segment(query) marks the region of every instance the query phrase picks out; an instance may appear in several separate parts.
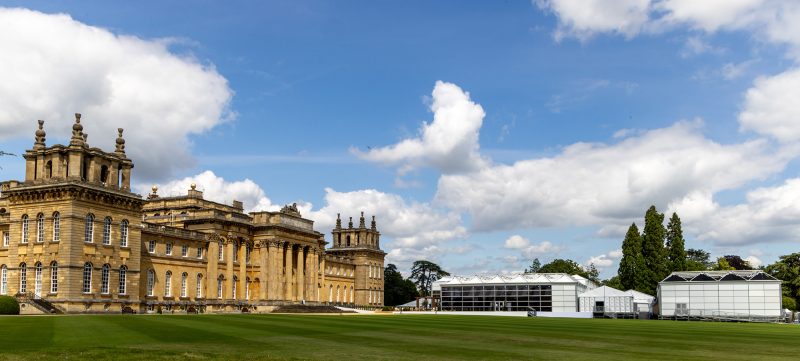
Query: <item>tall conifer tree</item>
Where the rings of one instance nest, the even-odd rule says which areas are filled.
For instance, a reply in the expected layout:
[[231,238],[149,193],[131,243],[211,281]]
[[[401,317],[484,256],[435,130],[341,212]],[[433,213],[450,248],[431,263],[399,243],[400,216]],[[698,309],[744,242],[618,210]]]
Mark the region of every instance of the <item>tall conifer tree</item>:
[[626,234],[622,244],[622,257],[619,264],[618,274],[620,282],[625,290],[632,289],[637,289],[638,280],[637,276],[640,276],[641,258],[641,248],[642,250],[641,237],[638,228],[635,223],[632,223]]
[[671,272],[682,271],[686,271],[688,267],[687,262],[687,257],[685,249],[685,240],[683,239],[682,232],[681,221],[677,214],[674,212],[667,225],[667,234],[666,239]]
[[642,279],[646,282],[639,291],[654,295],[658,284],[669,272],[667,256],[664,245],[666,233],[663,223],[664,219],[664,214],[658,212],[654,205],[647,210],[645,217],[645,225],[642,234],[642,255],[644,266]]

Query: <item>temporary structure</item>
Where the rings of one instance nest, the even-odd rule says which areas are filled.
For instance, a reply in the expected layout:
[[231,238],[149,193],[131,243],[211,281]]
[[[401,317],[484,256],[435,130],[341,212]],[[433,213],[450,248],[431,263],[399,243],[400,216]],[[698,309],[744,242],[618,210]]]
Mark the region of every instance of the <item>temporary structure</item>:
[[655,297],[633,290],[623,291],[607,286],[604,286],[579,294],[580,312],[591,312],[607,314],[637,314],[640,312],[650,312]]

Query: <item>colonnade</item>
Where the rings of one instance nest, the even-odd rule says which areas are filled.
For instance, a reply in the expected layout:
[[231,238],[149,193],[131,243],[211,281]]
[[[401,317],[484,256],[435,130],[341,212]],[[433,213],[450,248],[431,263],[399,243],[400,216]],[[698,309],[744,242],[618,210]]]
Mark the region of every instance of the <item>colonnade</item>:
[[[319,291],[316,286],[320,283],[320,269],[324,266],[323,247],[295,241],[273,240],[240,241],[233,237],[217,237],[211,237],[208,250],[208,270],[207,287],[209,299],[244,300],[248,289],[248,277],[254,277],[257,282],[257,292],[249,292],[249,301],[287,301],[298,302],[303,300],[315,302],[319,301]],[[222,298],[217,292],[220,278],[224,283]],[[235,296],[232,280],[238,281]],[[223,257],[218,254],[224,250]],[[233,259],[234,251],[238,257]]]

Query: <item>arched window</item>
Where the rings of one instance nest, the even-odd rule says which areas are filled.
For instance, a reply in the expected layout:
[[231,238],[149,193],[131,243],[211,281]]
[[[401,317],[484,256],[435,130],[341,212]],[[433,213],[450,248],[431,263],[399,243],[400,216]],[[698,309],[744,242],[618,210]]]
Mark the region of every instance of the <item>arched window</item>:
[[245,245],[245,250],[246,254],[245,261],[246,264],[249,264],[250,262],[251,249],[249,245],[247,245],[246,247]]
[[93,229],[94,215],[90,214],[87,214],[85,220],[85,234],[84,241],[87,243],[92,243],[93,241]]
[[340,301],[340,286],[337,285],[336,290],[336,302],[339,303]]
[[21,243],[28,243],[29,227],[29,218],[27,214],[26,214],[22,216],[21,225]]
[[26,263],[22,262],[19,267],[20,275],[20,282],[19,293],[25,293],[27,290],[27,268]]
[[329,285],[329,301],[327,301],[333,303],[333,286],[331,285]]
[[37,216],[37,233],[36,242],[41,243],[44,241],[44,215],[40,212]]
[[127,247],[128,239],[128,226],[129,224],[127,220],[123,220],[120,224],[120,247]]
[[45,165],[45,174],[47,178],[52,178],[52,161],[47,161]]
[[51,281],[50,286],[50,294],[54,294],[58,292],[58,263],[55,261],[53,261],[50,266],[50,273],[51,271],[50,278]]
[[126,287],[127,269],[128,268],[124,265],[120,267],[119,274],[119,294],[121,295],[125,295],[127,290]]
[[153,269],[149,269],[147,273],[147,296],[153,296],[154,294],[155,276],[155,272]]
[[350,245],[350,237],[348,234],[346,237],[346,246],[349,247]]
[[100,182],[104,184],[107,183],[109,173],[108,166],[104,165],[102,167],[101,165],[100,176]]
[[60,241],[60,213],[58,212],[54,212],[53,214],[52,223],[53,235],[52,239],[54,243]]
[[348,290],[346,286],[343,289],[343,296],[342,301],[346,303],[348,300]]
[[218,261],[224,261],[224,251],[223,242],[220,241],[218,244],[219,251],[218,254]]
[[353,286],[350,286],[350,303],[354,303],[354,291]]
[[109,216],[104,219],[102,242],[105,245],[109,245],[110,243],[111,228],[112,220]]
[[245,299],[248,300],[249,300],[250,296],[250,278],[248,277],[246,278],[245,287]]
[[224,277],[221,275],[220,275],[217,280],[217,297],[218,299],[222,299],[223,297],[223,287]]
[[39,261],[35,265],[35,282],[34,293],[36,297],[40,297],[42,292],[42,274],[43,272],[42,265]]
[[167,271],[165,275],[164,290],[164,296],[167,297],[171,297],[171,281],[172,273],[171,271]]
[[187,297],[187,287],[188,273],[184,272],[181,276],[181,290],[180,297]]
[[4,263],[0,268],[0,294],[5,295],[7,294],[8,290],[8,271],[7,267]]
[[203,275],[201,274],[197,274],[196,281],[196,298],[202,298],[203,296],[203,291],[202,293],[203,287]]
[[82,292],[85,293],[91,293],[92,271],[92,264],[87,262],[84,266],[83,273],[83,283]]
[[232,288],[232,299],[236,299],[237,297],[237,293],[238,277],[236,276],[233,277]]
[[109,293],[110,273],[110,267],[107,263],[102,266],[101,279],[101,293],[103,294],[107,294]]

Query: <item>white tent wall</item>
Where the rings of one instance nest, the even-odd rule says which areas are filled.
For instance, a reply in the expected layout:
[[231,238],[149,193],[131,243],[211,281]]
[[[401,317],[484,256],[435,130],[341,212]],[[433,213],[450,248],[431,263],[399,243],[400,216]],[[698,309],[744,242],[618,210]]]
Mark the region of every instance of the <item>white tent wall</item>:
[[594,312],[595,308],[596,302],[601,301],[604,303],[602,310],[598,310],[598,312],[615,313],[634,313],[633,300],[633,296],[607,296],[603,297],[600,297],[580,297],[580,312]]
[[747,314],[757,316],[781,316],[781,297],[780,282],[760,283],[743,282],[712,282],[676,284],[670,283],[665,283],[660,286],[660,305],[661,315],[670,317],[684,315],[676,313],[676,304],[684,304],[688,312],[699,311],[711,312],[717,311],[735,314]]

